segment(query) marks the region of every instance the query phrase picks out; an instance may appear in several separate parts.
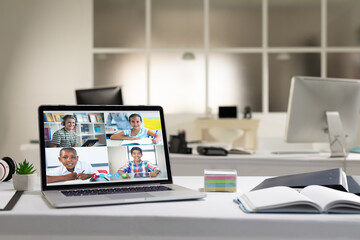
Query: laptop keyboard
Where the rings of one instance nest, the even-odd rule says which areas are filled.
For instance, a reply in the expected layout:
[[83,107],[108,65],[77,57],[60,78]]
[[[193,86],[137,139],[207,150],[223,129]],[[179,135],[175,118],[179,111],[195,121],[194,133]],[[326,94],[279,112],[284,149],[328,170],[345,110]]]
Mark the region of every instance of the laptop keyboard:
[[145,192],[166,191],[172,190],[173,189],[163,186],[143,186],[139,187],[130,187],[114,188],[94,189],[71,190],[65,190],[60,192],[66,196],[66,197],[79,196],[96,195],[115,194],[130,193]]

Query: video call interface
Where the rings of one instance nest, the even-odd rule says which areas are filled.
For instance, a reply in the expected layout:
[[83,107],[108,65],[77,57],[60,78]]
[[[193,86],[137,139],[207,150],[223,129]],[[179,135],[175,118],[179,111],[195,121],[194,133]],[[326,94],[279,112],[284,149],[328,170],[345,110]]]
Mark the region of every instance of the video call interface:
[[129,111],[105,112],[52,112],[44,112],[44,134],[46,173],[47,186],[56,185],[87,184],[114,182],[150,181],[167,179],[167,171],[160,115],[159,111],[149,111],[133,112]]

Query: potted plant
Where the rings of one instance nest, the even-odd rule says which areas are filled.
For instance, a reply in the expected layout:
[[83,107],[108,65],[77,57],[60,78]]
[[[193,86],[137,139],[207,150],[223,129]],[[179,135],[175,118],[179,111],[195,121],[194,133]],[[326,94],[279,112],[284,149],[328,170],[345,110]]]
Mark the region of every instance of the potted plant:
[[21,163],[19,163],[16,167],[15,173],[12,177],[15,190],[20,191],[29,191],[34,190],[36,183],[37,179],[37,175],[35,174],[34,174],[36,170],[33,165],[34,164],[30,164],[26,159]]

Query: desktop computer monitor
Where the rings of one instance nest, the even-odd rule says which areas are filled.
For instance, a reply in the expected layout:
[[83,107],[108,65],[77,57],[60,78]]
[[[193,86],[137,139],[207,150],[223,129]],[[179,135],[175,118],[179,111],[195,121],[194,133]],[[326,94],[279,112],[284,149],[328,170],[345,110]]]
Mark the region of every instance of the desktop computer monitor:
[[286,138],[287,142],[325,142],[329,141],[330,145],[331,157],[337,157],[346,156],[346,143],[355,140],[357,132],[360,100],[360,80],[308,77],[296,76],[292,78],[288,105],[286,129]]
[[123,105],[123,101],[122,97],[121,88],[120,86],[115,86],[113,87],[94,88],[86,89],[81,89],[75,90],[76,96],[76,101],[78,105],[88,104],[93,105]]

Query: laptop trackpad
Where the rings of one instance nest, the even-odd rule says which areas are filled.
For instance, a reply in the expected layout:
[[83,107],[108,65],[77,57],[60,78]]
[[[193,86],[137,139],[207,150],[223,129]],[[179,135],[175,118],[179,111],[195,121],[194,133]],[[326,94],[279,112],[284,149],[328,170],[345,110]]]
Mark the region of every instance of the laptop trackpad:
[[148,193],[130,193],[126,194],[114,194],[106,195],[106,197],[112,200],[121,199],[126,199],[139,198],[143,198],[152,197],[152,195]]

